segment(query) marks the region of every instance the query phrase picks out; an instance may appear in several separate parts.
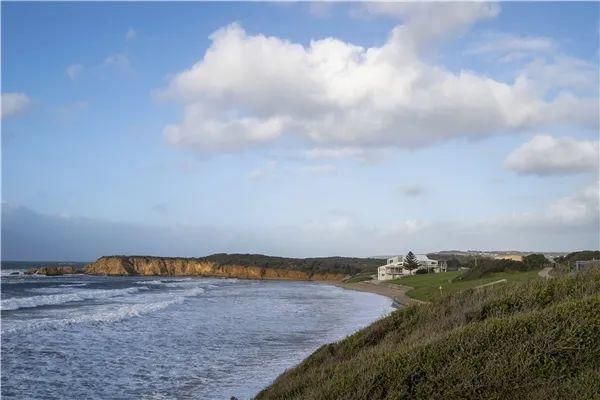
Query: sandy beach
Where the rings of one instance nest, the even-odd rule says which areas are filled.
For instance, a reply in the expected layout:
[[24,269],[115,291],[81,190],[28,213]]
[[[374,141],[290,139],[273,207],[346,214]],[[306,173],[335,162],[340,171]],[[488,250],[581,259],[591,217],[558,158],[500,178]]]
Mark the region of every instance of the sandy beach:
[[335,282],[333,285],[347,289],[373,293],[385,296],[391,298],[394,302],[394,306],[398,308],[413,304],[422,304],[426,302],[410,298],[405,293],[412,288],[409,287],[375,280],[370,281],[365,281],[353,283]]

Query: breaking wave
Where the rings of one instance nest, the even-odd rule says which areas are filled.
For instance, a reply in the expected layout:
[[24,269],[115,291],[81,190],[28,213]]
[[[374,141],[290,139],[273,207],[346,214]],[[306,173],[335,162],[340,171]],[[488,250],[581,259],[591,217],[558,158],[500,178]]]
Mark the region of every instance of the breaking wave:
[[83,290],[67,293],[52,294],[24,297],[18,297],[2,300],[0,305],[1,310],[15,310],[23,308],[30,308],[42,306],[55,305],[93,299],[103,299],[132,294],[136,293],[144,289],[136,287],[136,288],[117,289],[105,290],[99,289],[93,290]]
[[[105,305],[96,307],[96,311],[83,313],[79,312],[73,312],[71,317],[58,319],[50,318],[44,318],[34,319],[21,323],[12,324],[9,326],[4,325],[1,331],[2,335],[26,331],[33,331],[47,329],[52,329],[81,324],[96,324],[117,322],[123,320],[159,311],[175,304],[182,304],[189,297],[193,297],[205,292],[203,288],[194,288],[177,292],[177,295],[169,295],[156,298],[150,295],[139,298],[138,302],[132,303],[125,303],[117,305]],[[135,293],[129,289],[138,289],[136,288],[108,290],[103,292],[121,292],[121,295]],[[160,300],[148,302],[144,300]]]
[[178,304],[184,301],[184,297],[178,297],[166,301],[150,303],[138,303],[123,305],[111,309],[94,312],[90,314],[81,314],[74,317],[59,319],[39,319],[31,320],[21,324],[17,324],[1,330],[3,335],[26,331],[34,331],[46,329],[59,328],[73,325],[89,323],[94,324],[109,323],[143,315],[161,310],[173,304]]

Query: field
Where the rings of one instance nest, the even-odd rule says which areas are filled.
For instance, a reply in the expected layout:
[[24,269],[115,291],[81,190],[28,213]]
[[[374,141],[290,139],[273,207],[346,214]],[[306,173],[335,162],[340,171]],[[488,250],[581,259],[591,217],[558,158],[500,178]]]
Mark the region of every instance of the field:
[[590,271],[574,277],[526,280],[525,274],[503,285],[495,285],[481,290],[460,292],[433,299],[431,303],[410,306],[399,310],[339,342],[323,346],[296,367],[285,372],[273,384],[258,395],[256,399],[351,400],[418,399],[485,399],[504,400],[597,399],[600,388],[600,272]]
[[[419,300],[430,301],[445,294],[449,294],[500,280],[505,278],[508,282],[521,281],[525,281],[538,278],[538,270],[533,271],[519,272],[502,272],[489,274],[482,278],[470,280],[461,280],[455,279],[462,274],[458,271],[433,274],[417,275],[390,281],[389,282],[414,288],[408,291],[406,295]],[[442,287],[441,294],[439,287]]]

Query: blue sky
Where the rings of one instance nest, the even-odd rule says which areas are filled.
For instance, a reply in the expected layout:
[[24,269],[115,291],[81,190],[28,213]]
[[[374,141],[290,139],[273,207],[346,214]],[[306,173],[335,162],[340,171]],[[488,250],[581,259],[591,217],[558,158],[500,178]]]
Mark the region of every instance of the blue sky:
[[244,3],[2,3],[2,259],[58,259],[89,260],[105,254],[141,254],[199,256],[215,252],[259,252],[286,256],[367,255],[458,249],[570,250],[599,247],[600,238],[598,195],[598,107],[599,7],[597,3],[408,4]]

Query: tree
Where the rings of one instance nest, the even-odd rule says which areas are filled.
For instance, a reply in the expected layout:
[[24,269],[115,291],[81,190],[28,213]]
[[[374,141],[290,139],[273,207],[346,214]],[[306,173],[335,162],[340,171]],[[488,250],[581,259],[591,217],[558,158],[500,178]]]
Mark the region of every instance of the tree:
[[529,270],[530,269],[539,269],[543,267],[544,265],[548,264],[548,260],[546,258],[543,254],[531,254],[524,257],[523,258],[523,262]]
[[413,251],[409,251],[405,258],[404,263],[404,268],[405,268],[411,271],[419,267],[420,265],[416,257],[412,252]]

